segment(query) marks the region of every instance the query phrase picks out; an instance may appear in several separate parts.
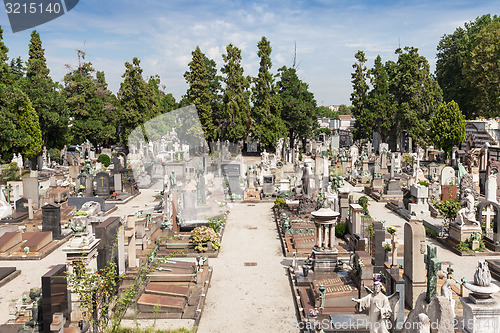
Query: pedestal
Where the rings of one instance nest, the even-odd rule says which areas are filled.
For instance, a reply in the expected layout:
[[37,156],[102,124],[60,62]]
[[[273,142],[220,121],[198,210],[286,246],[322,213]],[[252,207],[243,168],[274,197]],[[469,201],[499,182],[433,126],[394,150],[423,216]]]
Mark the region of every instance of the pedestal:
[[500,331],[500,304],[495,298],[481,299],[477,299],[472,294],[468,297],[460,297],[460,300],[463,306],[463,325],[464,332],[471,333],[492,333]]
[[336,269],[337,265],[338,255],[338,249],[324,250],[320,250],[315,247],[312,251],[313,256],[313,268],[314,272],[332,272]]
[[455,223],[451,223],[449,226],[449,237],[457,242],[464,241],[470,238],[474,233],[478,233],[482,234],[482,230],[480,226],[472,225],[464,225],[460,226]]

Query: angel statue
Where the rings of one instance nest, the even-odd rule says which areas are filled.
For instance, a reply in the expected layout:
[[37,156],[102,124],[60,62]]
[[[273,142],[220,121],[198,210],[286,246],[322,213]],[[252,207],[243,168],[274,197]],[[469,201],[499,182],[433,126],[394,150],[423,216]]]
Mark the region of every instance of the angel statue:
[[374,290],[373,291],[366,287],[365,287],[370,293],[359,300],[354,298],[351,299],[359,305],[359,312],[368,309],[369,311],[369,317],[370,333],[388,333],[398,315],[399,305],[399,300],[400,296],[398,291],[389,297],[387,297],[382,291],[382,283],[379,281],[375,281],[373,286]]

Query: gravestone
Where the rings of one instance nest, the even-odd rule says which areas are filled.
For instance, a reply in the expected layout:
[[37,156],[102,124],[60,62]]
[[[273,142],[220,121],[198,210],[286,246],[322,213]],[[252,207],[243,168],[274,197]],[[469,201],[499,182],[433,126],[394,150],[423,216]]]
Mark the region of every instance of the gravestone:
[[77,179],[80,172],[80,167],[79,165],[75,165],[73,166],[69,166],[69,177],[74,180],[76,180]]
[[116,266],[117,274],[119,274],[119,266],[118,262],[119,252],[117,241],[117,236],[120,225],[120,217],[110,217],[95,227],[95,237],[100,240],[97,249],[98,253],[97,258],[97,266],[98,270],[103,270],[107,266],[109,262],[115,262]]
[[456,185],[457,183],[456,177],[455,175],[455,171],[452,167],[448,166],[446,166],[441,170],[441,174],[440,181],[441,185]]
[[96,195],[101,196],[107,196],[110,194],[111,190],[110,177],[108,173],[106,172],[100,172],[96,174]]
[[206,188],[205,177],[203,174],[199,179],[197,185],[197,203],[201,205],[207,204],[206,203],[207,196],[206,192]]
[[404,229],[404,272],[403,277],[405,281],[405,300],[408,307],[414,308],[419,295],[426,290],[426,280],[424,256],[425,255],[426,247],[425,229],[422,223],[415,220],[411,220],[405,224]]
[[274,183],[273,176],[263,176],[263,193],[266,195],[270,195],[274,193]]
[[28,212],[28,208],[27,203],[28,205],[28,199],[24,197],[23,197],[16,201],[15,202],[15,208],[16,212]]
[[26,177],[24,178],[23,179],[23,197],[27,199],[32,199],[32,201],[34,209],[38,209],[39,207],[39,198],[40,200],[39,191],[39,186],[38,179],[34,177]]
[[227,182],[227,186],[229,195],[231,197],[242,198],[243,191],[240,186],[240,178],[241,168],[240,164],[222,164],[221,167],[222,175]]
[[114,179],[114,189],[115,193],[120,193],[123,191],[122,182],[122,178],[121,174],[115,174],[113,175]]
[[423,185],[417,184],[412,184],[410,187],[410,192],[412,197],[416,199],[414,203],[409,203],[408,208],[410,215],[414,216],[421,220],[430,215],[428,200],[429,198],[429,191],[428,187]]
[[357,234],[362,235],[363,231],[361,227],[361,216],[362,206],[358,204],[350,204],[350,216],[349,231],[352,235]]
[[375,259],[374,262],[374,273],[379,273],[385,271],[385,250],[382,244],[385,239],[385,230],[383,224],[380,222],[374,222],[373,225],[374,233],[375,231],[374,238]]
[[52,232],[52,239],[61,239],[61,220],[60,205],[56,204],[48,204],[42,207],[42,231],[48,231]]
[[51,333],[50,324],[52,321],[53,314],[57,312],[63,313],[66,320],[70,320],[70,315],[66,273],[66,264],[59,264],[54,267],[48,272],[41,277],[42,287],[42,302],[43,320],[44,324],[43,329],[43,333]]

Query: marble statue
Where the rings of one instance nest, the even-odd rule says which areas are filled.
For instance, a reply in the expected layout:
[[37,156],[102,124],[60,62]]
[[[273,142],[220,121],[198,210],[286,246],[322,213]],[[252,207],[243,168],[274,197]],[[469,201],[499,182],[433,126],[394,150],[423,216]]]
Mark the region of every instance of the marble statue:
[[455,308],[455,301],[453,298],[453,293],[451,287],[453,283],[453,279],[451,278],[447,278],[441,288],[441,296],[443,296],[447,298],[450,303],[453,317],[455,317],[456,316],[454,308]]
[[7,201],[4,193],[3,188],[0,188],[0,219],[2,219],[6,218],[11,215],[12,215],[12,209],[11,205]]
[[492,279],[488,264],[486,261],[480,261],[479,260],[477,269],[474,275],[474,283],[479,286],[489,286],[491,283],[491,279]]
[[389,333],[390,324],[389,321],[393,312],[388,298],[382,291],[382,285],[380,281],[376,281],[374,284],[374,289],[373,293],[367,295],[360,299],[351,298],[352,300],[358,304],[360,312],[366,309],[369,309],[369,319],[370,333]]
[[418,324],[419,322],[418,329],[418,333],[430,333],[430,320],[428,316],[424,313],[420,313],[418,316]]
[[464,197],[462,200],[461,204],[463,207],[457,213],[457,221],[456,221],[459,226],[462,226],[466,224],[474,224],[479,226],[479,222],[475,220],[475,205],[474,207],[475,200],[471,190],[472,189],[466,188]]

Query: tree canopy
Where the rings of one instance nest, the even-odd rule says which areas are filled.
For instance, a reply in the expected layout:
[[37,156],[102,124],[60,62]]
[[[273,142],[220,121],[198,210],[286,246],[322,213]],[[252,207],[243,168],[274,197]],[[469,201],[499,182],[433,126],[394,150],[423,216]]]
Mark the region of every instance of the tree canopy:
[[225,64],[221,69],[223,76],[223,81],[225,84],[225,88],[222,100],[223,102],[221,116],[220,135],[223,140],[228,140],[233,143],[246,138],[250,130],[251,123],[250,112],[250,87],[249,78],[244,75],[244,70],[241,64],[241,50],[230,43],[226,48],[226,53],[222,56]]
[[318,127],[316,102],[313,93],[309,92],[307,83],[302,82],[298,77],[295,68],[290,68],[283,66],[278,70],[280,78],[277,84],[278,88],[278,93],[282,102],[282,116],[288,131],[288,136],[290,140],[290,144],[293,148],[297,140],[303,141],[307,138],[313,136],[317,127]]
[[[67,137],[69,116],[69,112],[62,87],[51,79],[49,75],[50,72],[47,66],[44,51],[40,37],[35,29],[31,35],[31,39],[29,47],[29,58],[27,62],[26,73],[26,77],[18,80],[21,88],[29,97],[38,115],[44,145],[54,148],[62,148],[66,141]],[[16,66],[18,75],[21,70]]]
[[270,57],[272,50],[270,43],[264,36],[257,45],[258,49],[257,55],[260,59],[260,64],[257,78],[253,78],[252,97],[252,101],[253,105],[251,109],[252,126],[251,128],[252,136],[256,139],[269,150],[274,151],[277,141],[286,135],[286,129],[283,121],[281,115],[282,104],[277,92],[274,82],[274,77],[271,73],[272,62]]
[[430,127],[430,134],[434,145],[448,153],[451,153],[453,146],[458,145],[465,141],[465,117],[462,113],[457,103],[453,101],[446,103],[442,103],[435,114],[434,114],[429,123]]
[[[480,116],[487,117],[498,116],[498,107],[496,115],[491,106],[491,93],[484,90],[487,86],[495,83],[494,72],[484,70],[498,68],[498,62],[500,57],[498,53],[498,24],[500,17],[487,14],[477,18],[473,21],[465,23],[463,27],[459,27],[451,34],[445,34],[441,39],[437,47],[436,78],[443,91],[443,97],[446,102],[456,101],[468,120]],[[491,79],[488,74],[494,74]],[[480,82],[479,88],[475,85]],[[483,82],[485,87],[480,87]]]

